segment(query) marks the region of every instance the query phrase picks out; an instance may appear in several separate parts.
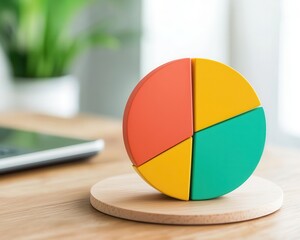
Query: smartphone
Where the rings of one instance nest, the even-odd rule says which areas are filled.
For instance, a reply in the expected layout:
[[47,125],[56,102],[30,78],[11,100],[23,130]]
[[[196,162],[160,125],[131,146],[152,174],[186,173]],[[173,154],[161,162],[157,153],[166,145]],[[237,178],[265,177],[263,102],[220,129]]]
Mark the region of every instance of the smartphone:
[[62,162],[68,162],[87,158],[101,152],[104,148],[104,142],[102,139],[92,140],[88,140],[43,134],[43,133],[27,131],[16,129],[0,127],[0,173],[4,173],[19,170]]

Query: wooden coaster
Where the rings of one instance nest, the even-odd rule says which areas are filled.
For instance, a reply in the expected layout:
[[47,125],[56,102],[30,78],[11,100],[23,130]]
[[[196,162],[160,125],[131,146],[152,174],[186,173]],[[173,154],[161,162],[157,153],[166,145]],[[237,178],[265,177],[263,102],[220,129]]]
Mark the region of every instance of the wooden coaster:
[[121,218],[143,222],[167,224],[190,225],[215,224],[238,222],[252,219],[264,216],[273,213],[282,207],[283,193],[280,187],[269,181],[259,177],[253,176],[243,185],[231,193],[217,199],[202,201],[181,201],[165,196],[146,184],[137,174],[130,174],[113,177],[100,181],[91,188],[90,201],[93,207],[102,212],[109,215]]

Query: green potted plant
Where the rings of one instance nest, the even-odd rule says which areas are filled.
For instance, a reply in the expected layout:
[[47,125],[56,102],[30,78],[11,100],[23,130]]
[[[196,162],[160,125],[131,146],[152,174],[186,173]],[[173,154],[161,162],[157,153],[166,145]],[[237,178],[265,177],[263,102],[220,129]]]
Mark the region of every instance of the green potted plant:
[[[109,31],[106,27],[98,23],[94,26],[91,26],[77,33],[72,32],[72,25],[76,17],[82,10],[97,1],[88,0],[0,0],[0,41],[11,67],[13,79],[15,106],[21,108],[44,112],[45,108],[47,113],[51,113],[63,115],[68,115],[76,113],[78,104],[78,82],[74,76],[70,75],[69,71],[75,58],[85,50],[94,46],[113,48],[117,46],[119,42],[117,36]],[[53,106],[53,99],[60,103]]]

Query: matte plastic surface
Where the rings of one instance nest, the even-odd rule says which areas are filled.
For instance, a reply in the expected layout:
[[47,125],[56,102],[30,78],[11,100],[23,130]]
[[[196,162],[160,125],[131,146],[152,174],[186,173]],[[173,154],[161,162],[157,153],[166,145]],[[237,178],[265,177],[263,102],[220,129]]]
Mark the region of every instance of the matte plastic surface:
[[182,200],[189,200],[190,182],[191,165],[192,151],[192,137],[167,150],[153,159],[138,167],[134,167],[143,179],[159,191],[169,196]]
[[248,179],[255,169],[260,160],[264,148],[266,132],[265,117],[263,108],[258,108],[251,111],[198,132],[194,134],[191,190],[191,200],[200,200],[218,197],[230,192],[238,187]]
[[237,188],[251,175],[258,163],[263,152],[266,130],[264,112],[256,93],[244,77],[236,71],[228,66],[218,62],[206,59],[180,59],[165,64],[152,71],[136,86],[129,99],[126,106],[123,121],[123,135],[126,149],[135,169],[145,181],[164,194],[182,200],[200,200],[214,198],[221,196]]
[[260,106],[260,102],[254,90],[244,77],[236,71],[228,66],[218,62],[206,59],[193,59],[193,82],[194,104],[194,130],[195,132],[213,125]]
[[191,59],[180,59],[165,64],[156,69],[146,76],[136,87],[129,98],[125,111],[123,121],[123,135],[126,148],[130,158],[134,165],[139,166],[168,149],[174,146],[180,142],[192,136],[193,132],[192,79],[191,81]]

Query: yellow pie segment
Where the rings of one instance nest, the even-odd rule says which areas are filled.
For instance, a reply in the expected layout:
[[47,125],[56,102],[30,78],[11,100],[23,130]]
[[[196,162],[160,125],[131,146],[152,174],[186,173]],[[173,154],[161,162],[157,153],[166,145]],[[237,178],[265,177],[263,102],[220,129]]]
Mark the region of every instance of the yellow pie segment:
[[194,114],[194,132],[198,131],[236,116],[260,106],[260,102],[253,88],[242,75],[230,67],[221,63],[212,60],[204,59],[192,59],[193,79],[193,92]]
[[188,139],[178,144],[154,158],[149,161],[138,167],[133,166],[142,178],[152,186],[161,192],[167,195],[178,199],[185,200],[189,200],[190,184],[191,169],[192,151],[192,138],[188,138]]

